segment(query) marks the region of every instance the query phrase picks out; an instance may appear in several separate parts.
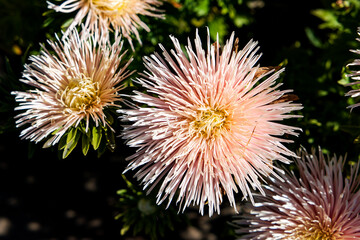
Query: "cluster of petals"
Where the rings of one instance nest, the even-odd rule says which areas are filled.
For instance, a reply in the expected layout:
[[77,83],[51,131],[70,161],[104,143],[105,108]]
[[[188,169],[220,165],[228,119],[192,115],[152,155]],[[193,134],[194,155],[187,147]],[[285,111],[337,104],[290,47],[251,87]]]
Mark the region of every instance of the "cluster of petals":
[[56,41],[48,40],[51,50],[49,50],[43,45],[39,55],[34,55],[29,58],[30,63],[25,65],[22,82],[32,87],[33,90],[13,92],[19,105],[16,109],[23,112],[16,116],[17,127],[27,126],[21,132],[20,137],[36,142],[46,139],[44,147],[48,147],[57,143],[66,132],[72,127],[76,127],[83,122],[87,132],[91,121],[95,126],[108,124],[104,110],[109,107],[119,108],[120,96],[118,92],[122,87],[120,82],[130,74],[126,69],[131,59],[121,69],[120,66],[124,53],[121,53],[122,43],[120,35],[116,32],[114,42],[111,44],[109,39],[104,35],[83,33],[79,35],[77,31],[72,31],[66,37],[61,40],[56,36]]
[[148,57],[144,57],[144,63],[147,70],[136,80],[147,92],[135,92],[131,99],[139,105],[148,107],[137,107],[119,110],[122,120],[132,124],[124,126],[123,136],[129,146],[138,148],[135,154],[127,158],[129,164],[126,170],[138,170],[135,175],[151,192],[154,187],[158,187],[157,204],[161,203],[167,198],[169,205],[174,197],[183,210],[192,204],[199,205],[199,211],[203,214],[205,205],[208,206],[210,216],[215,212],[220,213],[220,205],[226,195],[231,205],[236,209],[235,195],[240,191],[245,199],[252,198],[252,190],[257,189],[263,194],[262,179],[272,174],[278,178],[272,161],[277,160],[285,163],[289,162],[288,157],[296,155],[284,146],[290,139],[281,137],[285,135],[297,135],[298,128],[279,123],[284,119],[300,116],[288,113],[302,109],[301,105],[287,100],[286,95],[292,90],[278,90],[280,84],[275,81],[283,71],[263,71],[257,63],[260,56],[256,42],[251,41],[242,49],[238,51],[234,41],[234,33],[222,48],[217,42],[211,45],[209,33],[206,41],[207,50],[203,49],[200,37],[196,32],[195,49],[189,40],[184,52],[176,37],[170,37],[175,48],[169,52],[161,45],[162,55],[155,53]]
[[[310,155],[303,149],[300,154],[301,158],[295,160],[298,176],[293,173],[288,172],[284,178],[284,182],[273,179],[272,184],[266,187],[266,197],[260,196],[257,200],[259,202],[251,213],[252,215],[246,219],[236,221],[243,227],[238,230],[239,233],[248,233],[239,239],[290,240],[341,240],[360,239],[360,188],[359,163],[349,168],[345,168],[347,173],[343,173],[345,161],[342,157],[325,157],[320,149],[317,157],[314,150]],[[244,225],[250,226],[244,229]]]
[[141,41],[138,29],[141,28],[149,32],[150,30],[148,26],[141,20],[140,15],[161,18],[165,16],[156,8],[163,3],[161,0],[66,0],[59,5],[48,2],[50,10],[51,8],[58,12],[69,13],[77,11],[76,15],[65,35],[78,25],[83,23],[86,30],[91,32],[98,31],[107,32],[111,30],[110,25],[116,30],[118,30],[129,42],[134,50],[131,36],[134,34],[141,45]]

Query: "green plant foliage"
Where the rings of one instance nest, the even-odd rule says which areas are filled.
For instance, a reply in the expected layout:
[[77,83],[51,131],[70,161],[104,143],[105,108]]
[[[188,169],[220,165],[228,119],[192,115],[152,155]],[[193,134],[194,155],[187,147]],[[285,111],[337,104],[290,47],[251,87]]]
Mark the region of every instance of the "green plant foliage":
[[[96,150],[99,158],[107,149],[113,152],[116,147],[114,130],[109,126],[115,122],[112,116],[113,112],[110,115],[109,110],[106,115],[107,117],[106,119],[109,124],[104,126],[102,125],[95,126],[91,121],[87,130],[86,125],[84,120],[76,127],[70,128],[61,138],[58,145],[58,150],[62,150],[62,158],[64,159],[68,157],[78,144],[81,140],[81,149],[84,156],[86,156],[91,146],[93,150]],[[117,125],[119,123],[116,121]],[[55,131],[53,134],[57,133]]]
[[15,126],[13,110],[16,106],[14,97],[11,95],[11,91],[16,90],[14,89],[20,90],[20,86],[16,85],[16,76],[13,71],[10,65],[8,58],[5,58],[5,67],[6,71],[2,77],[0,74],[0,134],[4,133],[8,131],[14,131]]
[[117,206],[120,211],[115,217],[115,219],[121,221],[121,226],[120,233],[122,236],[128,234],[132,231],[131,235],[135,236],[141,234],[152,240],[161,239],[165,239],[165,234],[175,230],[176,225],[187,223],[187,218],[183,215],[177,214],[176,210],[171,206],[166,209],[162,206],[156,205],[155,200],[156,199],[154,195],[146,195],[142,190],[135,186],[122,174],[122,177],[126,184],[127,188],[118,190],[117,193],[119,198]]

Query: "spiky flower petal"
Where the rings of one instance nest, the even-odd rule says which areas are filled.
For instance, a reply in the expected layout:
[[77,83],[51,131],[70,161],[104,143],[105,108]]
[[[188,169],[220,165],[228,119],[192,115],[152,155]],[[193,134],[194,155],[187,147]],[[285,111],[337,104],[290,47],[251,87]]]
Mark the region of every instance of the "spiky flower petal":
[[197,32],[194,50],[189,42],[184,53],[176,37],[170,37],[176,49],[171,51],[171,56],[162,45],[163,57],[156,53],[144,59],[147,72],[143,73],[144,78],[136,79],[149,93],[138,92],[130,98],[149,107],[121,111],[124,120],[134,122],[132,126],[125,126],[123,135],[130,147],[139,147],[138,151],[128,159],[130,163],[127,170],[140,168],[136,175],[147,187],[151,185],[150,191],[159,183],[161,184],[157,200],[159,204],[168,198],[170,204],[178,190],[177,200],[184,209],[192,203],[200,205],[200,212],[203,213],[205,204],[209,206],[209,215],[220,211],[220,204],[223,200],[223,193],[226,194],[231,204],[235,208],[235,194],[240,190],[244,196],[252,199],[250,187],[262,191],[261,178],[273,173],[273,160],[289,162],[286,156],[293,156],[294,152],[290,151],[282,144],[291,140],[279,138],[285,134],[297,135],[298,128],[284,125],[278,122],[284,119],[299,116],[286,114],[292,111],[301,109],[301,105],[282,99],[290,90],[281,91],[276,89],[282,84],[276,84],[276,80],[282,71],[266,73],[255,65],[260,56],[256,54],[258,43],[251,41],[239,52],[233,50],[234,33],[221,50],[219,44],[210,45],[209,32],[207,38],[207,52],[202,47],[201,40]]
[[48,2],[50,10],[51,8],[58,12],[68,13],[78,11],[74,19],[65,35],[77,25],[84,23],[85,29],[89,30],[92,32],[99,30],[108,32],[110,25],[115,29],[120,31],[123,36],[127,38],[133,50],[133,45],[131,35],[134,34],[141,45],[141,41],[138,29],[142,28],[149,32],[150,30],[148,26],[140,19],[140,15],[161,18],[165,17],[156,7],[162,4],[162,0],[65,0],[62,4],[58,5]]
[[[355,70],[346,76],[356,81],[347,84],[347,86],[351,86],[360,84],[360,70]],[[353,98],[358,97],[360,96],[360,89],[352,89],[354,90],[350,90],[345,96],[349,96]],[[348,67],[350,66],[359,67],[360,65],[360,59],[355,59],[355,60],[347,65]],[[360,103],[356,103],[347,107],[352,109],[356,107],[360,106]],[[360,55],[360,49],[355,49],[357,50],[349,50],[351,51],[359,55]],[[358,29],[358,35],[360,35],[360,26]],[[357,38],[358,41],[360,41],[360,38]]]
[[56,35],[57,41],[48,40],[51,50],[49,50],[43,45],[39,56],[30,56],[31,63],[25,65],[22,82],[35,88],[25,92],[18,91],[13,93],[16,97],[16,101],[21,104],[15,110],[25,111],[17,115],[17,127],[28,125],[19,136],[37,143],[47,138],[44,147],[55,145],[72,127],[76,127],[83,122],[87,133],[91,122],[94,125],[110,126],[106,120],[105,112],[106,108],[113,107],[118,108],[120,99],[118,92],[122,87],[120,82],[130,74],[126,69],[131,60],[120,69],[121,60],[125,54],[121,54],[122,44],[120,34],[115,34],[115,41],[111,44],[109,39],[105,36],[85,34],[79,35],[75,29],[68,36],[61,40]]
[[326,159],[319,148],[319,156],[316,156],[315,150],[310,155],[303,149],[301,153],[301,159],[294,159],[299,172],[299,177],[293,173],[288,173],[284,178],[284,182],[273,179],[272,184],[266,187],[266,197],[259,197],[257,206],[248,220],[239,221],[240,224],[250,224],[249,228],[240,228],[239,233],[248,232],[248,234],[239,239],[290,240],[341,240],[360,239],[360,191],[359,186],[360,182],[359,169],[359,163],[351,168],[348,179],[343,173],[343,169],[345,161],[342,157],[338,158],[336,156]]

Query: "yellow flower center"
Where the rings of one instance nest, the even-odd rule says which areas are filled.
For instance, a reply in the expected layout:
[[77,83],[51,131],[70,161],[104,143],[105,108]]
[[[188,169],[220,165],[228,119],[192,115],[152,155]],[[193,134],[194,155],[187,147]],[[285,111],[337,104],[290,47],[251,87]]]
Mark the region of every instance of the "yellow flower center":
[[116,12],[120,14],[124,12],[127,8],[127,6],[129,2],[129,0],[91,0],[92,4],[98,9],[103,11]]
[[213,138],[217,137],[221,135],[221,131],[228,127],[228,123],[229,113],[223,110],[217,108],[213,109],[211,108],[202,109],[198,110],[196,116],[190,123],[190,133],[193,135],[201,136],[205,138]]
[[91,78],[82,76],[78,78],[71,79],[68,85],[64,90],[60,92],[60,99],[64,106],[73,110],[82,111],[87,111],[95,105],[100,104],[99,89],[98,83],[94,82]]
[[335,231],[334,233],[333,229],[330,226],[326,227],[320,226],[317,224],[311,224],[312,226],[307,229],[298,230],[296,233],[296,239],[311,240],[335,240],[340,238],[339,233]]

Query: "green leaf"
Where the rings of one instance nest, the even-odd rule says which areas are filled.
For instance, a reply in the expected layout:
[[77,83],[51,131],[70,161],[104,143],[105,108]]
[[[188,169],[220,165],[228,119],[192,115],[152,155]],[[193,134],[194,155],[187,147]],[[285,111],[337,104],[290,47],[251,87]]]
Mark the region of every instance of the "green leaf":
[[219,35],[219,39],[221,43],[224,37],[227,33],[227,26],[223,17],[218,17],[209,23],[209,28],[211,37],[213,40],[217,40],[216,39],[217,32]]
[[114,218],[115,220],[119,220],[120,218],[124,216],[124,213],[121,213],[117,214]]
[[198,17],[199,15],[199,17],[207,15],[209,11],[209,0],[198,0],[197,5],[194,9],[194,10],[197,14]]
[[323,126],[321,125],[323,124],[316,119],[311,119],[310,118],[309,123],[317,126],[319,127]]
[[127,190],[125,189],[121,189],[116,192],[118,195],[122,195],[127,193]]
[[314,31],[310,28],[306,27],[308,28],[305,28],[305,32],[307,37],[313,46],[314,45],[316,47],[321,48],[323,45],[319,38],[316,36],[315,35]]
[[100,145],[102,137],[102,128],[101,126],[95,127],[95,125],[92,129],[92,134],[91,143],[95,151],[96,150],[97,150]]
[[47,18],[44,22],[42,27],[45,28],[49,26],[54,20],[54,18]]
[[320,24],[319,28],[321,29],[325,29],[327,28],[335,30],[338,30],[343,28],[343,25],[338,21],[338,17],[336,15],[334,11],[325,9],[317,9],[310,12],[317,17],[323,20],[325,22],[321,24]]
[[124,174],[121,175],[126,184],[128,188],[132,189],[133,188],[133,184],[128,180]]
[[242,15],[238,15],[234,18],[233,22],[234,21],[235,26],[239,28],[245,25],[246,25],[250,24],[251,20],[246,16]]
[[30,50],[33,44],[29,44],[29,45],[24,52],[22,58],[21,56],[21,61],[24,65],[28,57],[29,53]]
[[49,11],[45,11],[42,15],[42,16],[46,16],[54,12],[54,10],[47,10]]
[[67,20],[62,24],[61,28],[64,29],[68,28],[73,21],[73,18],[71,18]]

